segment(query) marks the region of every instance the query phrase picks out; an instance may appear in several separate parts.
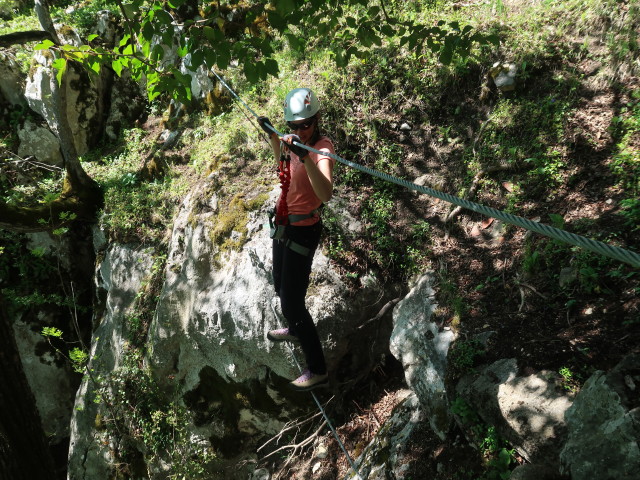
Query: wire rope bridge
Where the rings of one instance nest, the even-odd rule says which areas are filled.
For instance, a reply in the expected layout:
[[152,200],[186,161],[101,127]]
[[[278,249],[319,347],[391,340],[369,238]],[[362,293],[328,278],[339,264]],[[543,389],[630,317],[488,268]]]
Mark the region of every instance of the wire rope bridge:
[[[381,172],[345,159],[335,154],[320,151],[298,142],[293,141],[295,145],[312,152],[328,156],[349,167],[391,183],[431,196],[455,205],[505,222],[548,237],[589,250],[595,253],[615,259],[632,266],[640,268],[640,254],[623,248],[601,242],[548,225],[534,221],[464,199]],[[311,391],[312,396],[345,455],[358,480],[363,480],[353,461],[350,457],[315,394]],[[256,119],[260,116],[232,90],[229,85],[214,71],[215,75],[221,83],[240,104]],[[280,137],[284,135],[269,124],[270,129]],[[291,352],[297,367],[302,370],[292,350]]]

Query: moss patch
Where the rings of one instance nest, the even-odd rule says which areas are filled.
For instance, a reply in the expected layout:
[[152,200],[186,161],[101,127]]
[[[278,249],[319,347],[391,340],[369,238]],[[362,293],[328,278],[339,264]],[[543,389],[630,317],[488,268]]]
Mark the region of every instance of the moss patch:
[[250,200],[245,200],[245,193],[239,193],[233,196],[225,208],[221,208],[217,216],[214,220],[214,224],[210,234],[211,242],[218,247],[218,256],[223,253],[230,250],[238,250],[246,243],[248,231],[247,232],[248,213],[261,207],[268,198],[267,194],[260,194],[256,197]]

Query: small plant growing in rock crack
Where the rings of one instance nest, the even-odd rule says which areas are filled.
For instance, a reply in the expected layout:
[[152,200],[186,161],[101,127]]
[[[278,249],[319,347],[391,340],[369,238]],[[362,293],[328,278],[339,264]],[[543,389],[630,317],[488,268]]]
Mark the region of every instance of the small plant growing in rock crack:
[[563,388],[569,392],[574,393],[578,391],[580,387],[580,375],[575,374],[569,367],[563,366],[558,372],[562,379],[561,383]]
[[481,342],[474,339],[455,342],[448,355],[449,365],[455,377],[461,376],[471,371],[477,359],[485,350],[485,348]]

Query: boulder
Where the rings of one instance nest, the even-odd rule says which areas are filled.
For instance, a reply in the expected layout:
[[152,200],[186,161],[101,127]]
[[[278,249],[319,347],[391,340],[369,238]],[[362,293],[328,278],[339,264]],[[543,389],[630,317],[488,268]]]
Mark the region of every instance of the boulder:
[[[17,345],[24,371],[36,401],[36,405],[42,422],[42,426],[48,437],[51,444],[56,445],[65,441],[69,436],[69,427],[74,398],[74,390],[77,385],[69,364],[57,355],[52,347],[47,344],[41,332],[44,326],[59,325],[58,319],[44,311],[40,311],[34,316],[21,315],[15,319],[13,326]],[[73,337],[72,332],[66,331],[67,337]]]
[[587,380],[577,396],[573,405],[566,413],[569,434],[568,439],[561,452],[562,471],[571,475],[572,480],[585,480],[589,479],[608,480],[637,479],[640,471],[640,398],[639,394],[640,382],[640,356],[636,354],[626,357],[609,373],[598,371]]
[[417,283],[409,293],[395,308],[393,314],[393,331],[391,335],[389,347],[392,354],[403,364],[407,383],[417,396],[434,432],[442,439],[446,436],[452,419],[445,389],[446,358],[449,347],[455,339],[455,333],[449,329],[441,329],[435,322],[429,321],[434,309],[434,291],[431,286],[431,275],[425,275],[419,279]]
[[40,162],[57,166],[62,167],[63,163],[63,158],[60,149],[60,145],[57,138],[48,128],[39,126],[27,120],[22,127],[18,131],[18,136],[20,140],[20,144],[18,150],[18,155],[22,157],[33,156]]
[[529,462],[543,464],[549,466],[559,466],[559,452],[567,436],[567,431],[564,416],[572,403],[572,399],[562,388],[557,380],[557,374],[545,371],[525,376],[519,376],[516,359],[504,359],[496,362],[462,378],[456,388],[458,395],[463,398],[487,425],[494,426],[500,436],[508,441]]
[[207,95],[210,92],[214,89],[214,84],[205,66],[204,65],[200,65],[194,70],[191,64],[191,53],[188,53],[183,59],[181,63],[180,69],[183,74],[189,74],[191,77],[191,86],[192,98],[199,100],[203,100]]
[[507,63],[495,62],[489,71],[489,72],[496,86],[500,91],[505,92],[511,91],[515,89],[517,72],[517,65],[513,63]]

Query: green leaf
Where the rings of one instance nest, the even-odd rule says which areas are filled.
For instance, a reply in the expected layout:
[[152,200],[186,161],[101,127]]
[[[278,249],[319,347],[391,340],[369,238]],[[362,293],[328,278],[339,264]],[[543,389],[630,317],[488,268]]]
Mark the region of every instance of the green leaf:
[[154,61],[161,61],[164,57],[164,49],[162,45],[156,44],[153,49],[150,56],[150,59]]
[[173,45],[174,41],[174,30],[172,26],[169,26],[162,35],[162,40],[165,45],[169,46]]
[[220,42],[224,41],[224,35],[219,29],[215,29],[208,26],[204,26],[204,32],[205,36],[209,42],[215,45]]
[[138,8],[135,3],[131,3],[133,4],[124,4],[123,7],[125,14],[128,19],[132,19],[137,17],[138,9]]
[[284,17],[285,17],[292,12],[296,11],[296,6],[294,0],[276,0],[274,1],[277,13]]
[[551,213],[549,216],[553,226],[557,228],[562,229],[564,228],[564,224],[565,222],[563,216],[556,214]]
[[52,337],[61,338],[63,334],[63,333],[60,329],[53,327],[43,327],[41,334],[46,337]]
[[301,39],[296,35],[290,34],[286,35],[286,36],[290,46],[293,50],[295,50],[299,52],[303,51],[305,45]]
[[440,53],[439,60],[442,64],[447,65],[451,63],[453,56],[453,46],[450,42],[446,42]]
[[347,17],[346,20],[347,25],[351,28],[356,28],[357,24],[356,19],[352,17]]
[[[153,16],[155,20],[159,23],[163,25],[171,26],[173,19],[169,13],[161,9],[157,9],[153,12]],[[173,30],[171,33],[173,34]]]
[[278,30],[281,31],[285,30],[288,25],[287,21],[279,13],[274,11],[270,11],[267,15],[268,17],[269,25]]
[[192,79],[190,74],[184,74],[181,72],[177,70],[173,72],[175,77],[179,83],[186,87],[190,87]]
[[176,9],[183,5],[184,4],[186,0],[168,0],[168,4],[171,8]]
[[212,67],[216,64],[217,57],[216,52],[211,49],[207,49],[204,53],[204,64],[207,69],[208,69]]
[[272,59],[267,59],[265,62],[265,69],[268,73],[269,74],[275,77],[277,77],[279,72],[279,68],[278,63],[276,60]]
[[155,33],[155,29],[153,24],[149,21],[145,21],[143,25],[141,30],[142,36],[144,39],[150,42],[152,40]]
[[394,29],[389,24],[385,24],[380,27],[380,29],[381,33],[386,36],[388,37],[392,37],[395,33]]
[[220,69],[227,69],[231,61],[231,49],[222,45],[221,48],[216,49],[216,54],[217,56],[216,63]]
[[53,46],[56,45],[52,41],[47,39],[40,43],[35,46],[34,45],[34,50],[41,50],[48,49]]
[[62,81],[62,79],[66,70],[67,62],[68,61],[64,58],[58,58],[53,62],[53,66],[57,71],[56,76],[57,82],[58,80],[58,85],[61,85]]
[[99,37],[97,34],[92,34],[88,36],[87,41],[90,42]]
[[255,64],[249,61],[245,61],[244,66],[243,64],[243,69],[245,76],[250,83],[256,83],[259,78],[259,74]]
[[98,74],[100,73],[101,65],[99,61],[92,61],[94,62],[89,62],[89,66],[90,70]]
[[201,50],[196,50],[196,51],[192,53],[190,60],[190,65],[193,70],[195,70],[202,65],[203,66],[205,53]]

